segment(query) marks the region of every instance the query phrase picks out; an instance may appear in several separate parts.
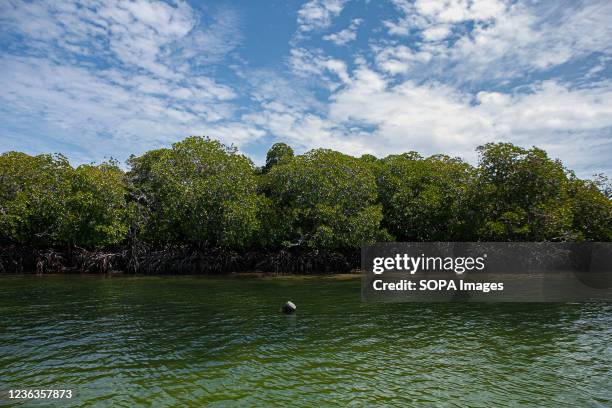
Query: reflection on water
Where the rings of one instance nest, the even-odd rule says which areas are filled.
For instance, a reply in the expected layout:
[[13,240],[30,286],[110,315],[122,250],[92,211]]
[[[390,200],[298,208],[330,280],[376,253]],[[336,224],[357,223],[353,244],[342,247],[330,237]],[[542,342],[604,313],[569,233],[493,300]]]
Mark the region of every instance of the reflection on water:
[[[0,404],[20,404],[6,399],[8,389],[72,389],[76,396],[62,406],[162,405],[261,406],[320,406],[421,405],[487,407],[512,406],[612,406],[612,304],[366,304],[360,302],[360,281],[348,281],[273,279],[149,278],[69,277],[14,277],[0,278]],[[290,299],[298,305],[297,315],[287,316],[278,313],[279,306]],[[29,406],[48,406],[48,401],[20,402]]]

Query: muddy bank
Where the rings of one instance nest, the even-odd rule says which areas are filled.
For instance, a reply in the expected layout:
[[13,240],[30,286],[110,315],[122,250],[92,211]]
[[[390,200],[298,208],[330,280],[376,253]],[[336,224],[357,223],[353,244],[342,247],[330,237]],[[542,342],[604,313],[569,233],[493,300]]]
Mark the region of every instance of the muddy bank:
[[103,273],[160,274],[224,274],[244,272],[263,272],[277,275],[286,274],[346,274],[359,267],[360,259],[359,250],[336,252],[298,249],[270,251],[259,251],[255,250],[240,252],[216,248],[197,248],[186,246],[158,249],[132,246],[102,250],[90,250],[76,247],[68,248],[48,248],[44,249],[12,245],[0,247],[0,273]]

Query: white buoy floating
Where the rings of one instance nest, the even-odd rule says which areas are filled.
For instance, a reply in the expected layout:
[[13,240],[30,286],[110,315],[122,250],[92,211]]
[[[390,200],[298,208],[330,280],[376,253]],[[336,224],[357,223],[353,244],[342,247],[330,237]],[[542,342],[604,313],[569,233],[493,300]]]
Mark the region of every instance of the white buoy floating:
[[282,306],[281,311],[286,314],[290,314],[294,313],[297,307],[296,306],[293,302],[289,301],[288,301]]

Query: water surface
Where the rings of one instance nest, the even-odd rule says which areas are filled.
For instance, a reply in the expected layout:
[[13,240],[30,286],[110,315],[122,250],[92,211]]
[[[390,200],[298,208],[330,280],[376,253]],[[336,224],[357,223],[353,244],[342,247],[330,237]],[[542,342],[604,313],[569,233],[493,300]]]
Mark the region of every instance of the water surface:
[[[0,277],[0,405],[49,406],[49,401],[7,401],[7,389],[40,388],[73,389],[74,398],[60,402],[62,406],[188,406],[391,406],[493,407],[518,406],[559,407],[612,407],[612,304],[365,304],[360,301],[360,280],[251,279],[186,277],[99,277],[53,276],[49,277]],[[296,315],[286,316],[277,312],[285,300],[293,300],[299,308]]]

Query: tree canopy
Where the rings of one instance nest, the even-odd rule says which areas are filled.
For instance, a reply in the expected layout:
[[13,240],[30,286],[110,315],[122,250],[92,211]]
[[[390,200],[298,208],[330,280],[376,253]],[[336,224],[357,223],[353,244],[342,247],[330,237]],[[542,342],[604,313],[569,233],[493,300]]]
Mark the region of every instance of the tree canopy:
[[136,238],[155,247],[181,244],[238,249],[253,248],[274,249],[292,247],[333,250],[358,248],[361,244],[387,240],[408,241],[612,241],[612,191],[609,180],[601,174],[592,180],[583,180],[538,148],[525,149],[508,143],[490,143],[478,148],[479,160],[476,167],[443,154],[424,158],[414,151],[380,159],[368,154],[358,158],[327,149],[316,149],[295,156],[292,148],[282,142],[273,145],[267,155],[265,165],[259,169],[235,148],[204,137],[190,137],[169,147],[150,151],[128,160],[126,173],[115,161],[72,167],[64,156],[46,154],[33,156],[18,152],[7,152],[0,155],[0,243],[39,246],[79,246],[95,248],[117,245]]
[[437,154],[426,159],[414,152],[389,156],[382,160],[377,179],[379,195],[384,211],[384,225],[398,241],[445,241],[462,240],[465,227],[464,215],[468,189],[474,181],[474,169],[459,159]]
[[123,172],[113,162],[97,165],[83,165],[73,170],[65,157],[58,155],[46,155],[32,156],[17,152],[8,152],[0,155],[0,241],[44,246],[60,245],[108,246],[122,242],[127,232],[126,207],[125,195],[126,185]]
[[316,149],[287,161],[282,165],[273,167],[269,173],[262,177],[262,189],[269,201],[268,233],[267,242],[273,246],[305,245],[310,247],[332,249],[356,247],[363,243],[374,242],[387,236],[380,226],[382,219],[382,206],[377,203],[376,181],[372,168],[358,159],[338,152],[324,149]]
[[294,152],[291,147],[284,143],[275,143],[268,151],[266,157],[266,163],[263,169],[264,172],[268,172],[274,165],[281,164],[290,160],[294,157]]
[[468,206],[472,213],[471,222],[474,227],[473,236],[483,240],[502,241],[526,241],[565,240],[573,238],[571,228],[573,214],[568,194],[568,179],[566,171],[560,161],[550,159],[544,151],[538,148],[524,149],[508,143],[486,144],[478,148],[480,158],[477,170],[477,176]]
[[191,137],[172,145],[172,148],[155,150],[138,157],[131,157],[128,162],[131,167],[128,176],[131,188],[139,206],[137,228],[145,239],[159,244],[184,242],[216,246],[241,247],[249,245],[254,233],[260,227],[257,216],[259,199],[257,193],[256,177],[253,163],[234,148],[225,146],[220,142],[200,137]]

